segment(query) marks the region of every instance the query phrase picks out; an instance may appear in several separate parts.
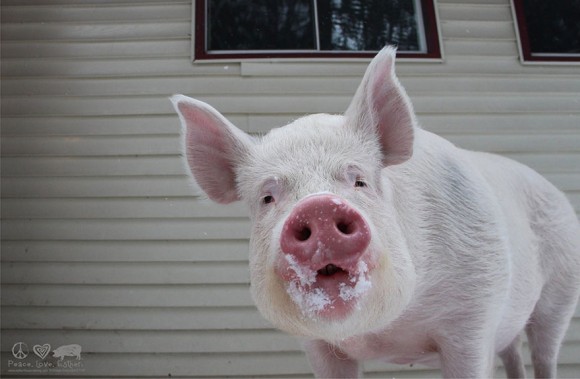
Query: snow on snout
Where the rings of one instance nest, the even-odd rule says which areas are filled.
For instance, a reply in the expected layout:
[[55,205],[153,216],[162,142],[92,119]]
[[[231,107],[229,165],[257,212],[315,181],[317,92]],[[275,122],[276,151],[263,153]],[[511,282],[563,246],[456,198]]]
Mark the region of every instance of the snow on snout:
[[289,266],[288,269],[294,271],[296,275],[297,282],[302,286],[311,286],[316,280],[316,272],[308,267],[302,266],[297,263],[295,257],[289,254],[285,254],[284,257],[288,263]]
[[349,272],[349,281],[353,285],[348,285],[345,283],[340,283],[339,287],[340,291],[339,297],[346,302],[353,300],[358,298],[369,290],[373,286],[367,275],[368,271],[368,267],[366,263],[362,261],[360,261],[357,266],[357,270],[354,274]]
[[[336,291],[329,290],[337,298],[332,298],[327,291],[316,284],[318,272],[307,266],[298,264],[294,256],[287,254],[283,256],[288,264],[287,269],[293,271],[295,275],[286,283],[286,290],[291,299],[300,309],[305,317],[314,318],[320,312],[328,308],[332,309],[338,300],[339,304],[353,303],[368,291],[373,286],[368,276],[368,265],[363,261],[359,261],[354,271],[348,273],[348,278],[347,282],[339,281],[335,282],[337,287]],[[357,304],[356,309],[360,309]]]

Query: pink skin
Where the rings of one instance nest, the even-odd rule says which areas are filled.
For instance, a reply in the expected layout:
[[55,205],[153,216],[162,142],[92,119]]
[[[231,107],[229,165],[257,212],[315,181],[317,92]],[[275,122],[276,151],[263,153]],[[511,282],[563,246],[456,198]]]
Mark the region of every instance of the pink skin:
[[[366,282],[366,271],[371,265],[365,253],[370,243],[371,238],[368,225],[360,214],[344,200],[334,195],[325,194],[309,196],[297,204],[283,226],[280,242],[280,246],[284,257],[279,260],[276,272],[285,282],[300,286],[299,292],[322,291],[328,298],[329,304],[316,310],[316,315],[328,318],[339,319],[348,315],[355,305],[362,290],[359,286],[358,292],[354,290],[359,281]],[[346,287],[352,292],[345,296]]]

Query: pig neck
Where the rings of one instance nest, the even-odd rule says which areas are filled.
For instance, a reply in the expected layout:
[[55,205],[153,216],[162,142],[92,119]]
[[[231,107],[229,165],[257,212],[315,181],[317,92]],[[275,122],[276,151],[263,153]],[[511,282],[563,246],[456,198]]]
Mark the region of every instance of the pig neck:
[[[471,153],[456,147],[445,139],[419,128],[416,132],[414,156],[403,164],[385,168],[383,174],[389,182],[392,189],[392,199],[397,216],[416,273],[416,287],[408,307],[401,317],[408,317],[412,314],[424,312],[426,318],[431,319],[434,314],[442,315],[448,311],[434,303],[441,299],[440,291],[452,289],[455,284],[461,286],[462,281],[473,284],[473,274],[479,263],[485,268],[497,263],[500,271],[502,257],[498,255],[504,242],[495,238],[499,233],[495,221],[498,217],[495,209],[490,207],[495,201],[489,198],[489,184],[483,179],[476,165],[471,159]],[[482,277],[480,281],[490,280],[495,278]],[[478,248],[479,254],[471,253]]]
[[419,129],[415,133],[414,152],[412,158],[401,164],[387,167],[383,170],[383,174],[387,179],[392,190],[392,200],[402,232],[417,274],[417,282],[419,286],[424,283],[422,275],[426,275],[426,257],[430,248],[429,236],[425,231],[425,219],[429,217],[430,212],[426,207],[433,197],[437,197],[441,179],[437,177],[437,173],[440,169],[440,161],[450,161],[449,154],[456,149],[454,145],[432,133]]

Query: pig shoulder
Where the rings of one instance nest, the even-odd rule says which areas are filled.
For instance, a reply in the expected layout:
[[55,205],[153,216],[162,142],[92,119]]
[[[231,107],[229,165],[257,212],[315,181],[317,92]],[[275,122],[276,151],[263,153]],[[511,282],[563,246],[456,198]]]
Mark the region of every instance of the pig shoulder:
[[439,328],[440,320],[454,320],[453,324],[463,323],[468,329],[471,325],[491,323],[490,328],[496,327],[502,315],[496,315],[494,320],[487,315],[501,313],[492,310],[505,303],[509,289],[510,267],[509,246],[506,219],[502,215],[501,206],[491,184],[482,173],[478,164],[468,152],[458,148],[446,140],[424,130],[417,130],[413,158],[401,165],[385,168],[384,173],[387,188],[391,188],[393,203],[417,273],[417,287],[412,304],[403,317],[411,317],[421,323],[433,324],[428,327]]

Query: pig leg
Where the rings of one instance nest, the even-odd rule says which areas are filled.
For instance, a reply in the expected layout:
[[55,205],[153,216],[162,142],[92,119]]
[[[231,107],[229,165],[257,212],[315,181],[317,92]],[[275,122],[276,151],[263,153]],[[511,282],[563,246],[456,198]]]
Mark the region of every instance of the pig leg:
[[339,349],[321,340],[305,341],[304,347],[306,354],[314,373],[317,378],[359,378],[361,375],[358,362],[350,358]]
[[440,353],[441,369],[443,378],[492,378],[495,371],[495,359],[494,343],[493,339],[478,337],[470,337],[465,334],[461,335],[454,334],[448,336],[442,340],[436,341]]
[[541,297],[534,310],[526,328],[527,334],[532,356],[532,362],[534,369],[534,374],[536,378],[555,378],[557,370],[557,359],[561,343],[564,338],[567,329],[571,318],[575,310],[577,298],[577,292],[572,298],[563,295],[554,291],[549,291],[545,288]]
[[511,344],[498,354],[502,361],[508,378],[525,378],[525,368],[521,352],[521,337],[518,335]]

